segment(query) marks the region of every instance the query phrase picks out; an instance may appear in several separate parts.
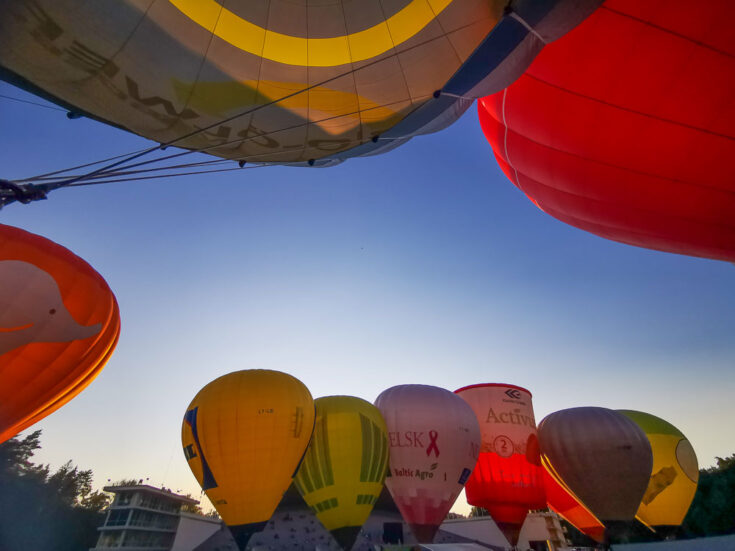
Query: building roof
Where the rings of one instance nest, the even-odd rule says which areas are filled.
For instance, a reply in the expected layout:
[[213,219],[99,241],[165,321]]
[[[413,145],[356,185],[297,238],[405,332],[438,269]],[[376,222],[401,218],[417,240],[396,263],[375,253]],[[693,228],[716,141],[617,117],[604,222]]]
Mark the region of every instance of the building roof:
[[106,492],[119,493],[125,491],[134,491],[143,492],[167,498],[171,500],[194,505],[199,504],[199,501],[187,496],[177,494],[168,489],[158,488],[148,485],[125,485],[121,486],[106,486],[102,489]]

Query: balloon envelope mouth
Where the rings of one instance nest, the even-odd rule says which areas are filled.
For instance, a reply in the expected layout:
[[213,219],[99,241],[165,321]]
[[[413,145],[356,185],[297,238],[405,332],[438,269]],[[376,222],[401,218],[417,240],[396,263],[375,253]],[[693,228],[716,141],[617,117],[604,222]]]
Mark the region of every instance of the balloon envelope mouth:
[[244,551],[249,541],[254,534],[263,531],[268,522],[266,521],[259,522],[228,526],[229,529],[240,551]]
[[410,528],[419,543],[432,543],[435,536],[439,528],[439,525],[433,524],[419,524],[411,523]]
[[352,549],[359,534],[362,526],[345,526],[331,531],[331,534],[343,550],[348,551]]

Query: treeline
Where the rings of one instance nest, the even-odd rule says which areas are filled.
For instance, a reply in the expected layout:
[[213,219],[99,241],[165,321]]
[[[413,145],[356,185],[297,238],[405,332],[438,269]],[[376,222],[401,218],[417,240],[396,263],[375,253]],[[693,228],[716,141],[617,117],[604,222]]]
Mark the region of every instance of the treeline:
[[34,464],[31,460],[36,450],[40,449],[40,431],[36,431],[22,439],[14,438],[0,444],[0,550],[7,551],[42,550],[47,551],[78,551],[95,547],[98,534],[97,529],[104,521],[104,511],[110,499],[106,494],[92,490],[92,470],[80,470],[69,461],[53,473],[48,465]]
[[681,534],[686,537],[699,537],[731,534],[735,533],[735,454],[725,459],[717,458],[717,466],[701,470],[697,491],[691,507],[682,525]]

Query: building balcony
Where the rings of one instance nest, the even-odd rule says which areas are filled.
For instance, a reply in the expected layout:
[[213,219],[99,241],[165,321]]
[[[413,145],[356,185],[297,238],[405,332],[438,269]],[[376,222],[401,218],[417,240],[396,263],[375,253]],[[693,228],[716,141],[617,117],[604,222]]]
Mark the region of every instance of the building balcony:
[[160,527],[145,525],[125,525],[103,526],[97,528],[98,531],[115,531],[132,530],[156,532],[173,533],[177,531],[178,524],[171,527]]

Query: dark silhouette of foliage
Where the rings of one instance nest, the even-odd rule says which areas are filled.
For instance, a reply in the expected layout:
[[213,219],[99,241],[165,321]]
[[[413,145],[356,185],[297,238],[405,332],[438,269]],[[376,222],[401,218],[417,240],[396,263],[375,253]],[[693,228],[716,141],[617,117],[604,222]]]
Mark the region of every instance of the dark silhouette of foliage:
[[472,506],[469,515],[470,518],[479,517],[489,516],[489,512],[484,508],[475,506]]
[[129,478],[131,479],[121,479],[117,481],[108,484],[108,486],[136,486],[140,484],[139,479],[135,479]]
[[718,457],[716,466],[701,470],[697,492],[682,526],[682,532],[689,537],[696,537],[722,535],[735,533],[735,453],[733,455],[724,459]]
[[[202,508],[198,504],[194,504],[184,503],[181,507],[181,511],[196,514],[203,515]],[[185,494],[186,497],[194,499],[190,493]]]
[[13,438],[0,445],[0,549],[7,551],[20,551],[32,549],[51,551],[77,551],[95,546],[98,533],[96,529],[104,520],[103,512],[109,501],[108,496],[101,492],[92,490],[92,470],[80,470],[69,461],[52,473],[48,465],[36,465],[31,460],[35,451],[40,449],[40,431],[36,431],[21,439]]

